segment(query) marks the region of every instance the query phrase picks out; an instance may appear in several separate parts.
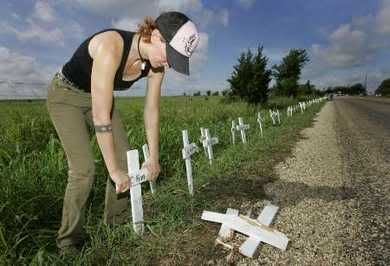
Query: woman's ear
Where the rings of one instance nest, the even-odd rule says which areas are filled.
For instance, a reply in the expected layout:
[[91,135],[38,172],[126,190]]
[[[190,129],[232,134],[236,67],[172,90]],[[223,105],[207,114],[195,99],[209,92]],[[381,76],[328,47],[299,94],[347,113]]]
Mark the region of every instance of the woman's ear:
[[158,29],[154,29],[153,31],[152,29],[151,36],[151,42],[154,43],[155,43],[160,40],[161,35]]

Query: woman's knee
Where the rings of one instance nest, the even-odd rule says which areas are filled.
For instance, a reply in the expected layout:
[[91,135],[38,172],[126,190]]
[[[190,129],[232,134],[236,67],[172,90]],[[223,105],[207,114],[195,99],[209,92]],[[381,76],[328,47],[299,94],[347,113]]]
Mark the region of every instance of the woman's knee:
[[87,184],[91,187],[93,183],[95,178],[95,165],[92,163],[88,163],[90,164],[80,165],[76,167],[70,167],[68,171],[68,183],[82,183]]

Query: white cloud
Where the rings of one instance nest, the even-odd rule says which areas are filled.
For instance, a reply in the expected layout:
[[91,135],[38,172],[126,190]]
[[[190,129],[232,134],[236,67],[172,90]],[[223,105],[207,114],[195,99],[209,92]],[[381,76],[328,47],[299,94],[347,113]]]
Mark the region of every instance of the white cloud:
[[13,98],[36,97],[43,97],[46,92],[46,88],[50,77],[55,73],[55,66],[46,66],[39,64],[35,58],[18,53],[6,47],[0,46],[0,69],[0,98]]
[[221,10],[217,16],[219,16],[220,23],[226,27],[228,26],[229,22],[229,13],[228,9],[225,8]]
[[33,13],[33,17],[48,23],[55,21],[57,16],[54,10],[49,4],[47,1],[37,1],[35,4]]
[[137,25],[142,21],[138,19],[134,19],[127,17],[117,20],[113,20],[112,22],[112,26],[115,28],[132,31],[136,31],[137,29]]
[[37,1],[32,12],[24,20],[17,14],[13,12],[12,17],[16,20],[12,23],[8,21],[0,21],[0,33],[5,33],[12,34],[19,40],[23,42],[28,42],[32,41],[47,45],[53,45],[64,46],[65,42],[65,39],[73,39],[71,38],[79,39],[83,34],[83,29],[80,24],[74,21],[61,19],[49,2],[43,1]]
[[252,7],[256,2],[256,0],[236,0],[240,6],[241,6],[246,9],[248,9]]
[[[313,44],[308,51],[312,61],[303,69],[302,80],[310,79],[315,83],[322,87],[341,85],[346,85],[364,81],[364,77],[368,66],[376,67],[376,61],[382,52],[390,48],[390,0],[383,0],[380,10],[375,14],[368,14],[367,16],[351,18],[350,23],[340,25],[328,35],[328,42],[325,44]],[[390,73],[383,70],[375,69],[369,72],[369,88],[373,89],[379,84],[379,77],[383,78]],[[373,77],[370,82],[370,76]]]
[[62,30],[56,27],[54,28],[47,28],[43,26],[38,24],[32,19],[26,19],[26,25],[24,29],[19,29],[16,27],[7,23],[0,24],[0,27],[5,31],[14,34],[18,40],[23,41],[28,41],[35,40],[42,43],[48,44],[57,44],[63,46],[64,44],[64,34]]
[[323,47],[317,44],[313,45],[312,48],[313,55],[321,58],[329,64],[334,66],[343,67],[348,67],[363,64],[371,59],[375,51],[371,48],[369,34],[361,30],[354,29],[351,24],[345,24],[336,29],[329,37],[329,47]]
[[229,22],[229,13],[227,9],[213,10],[206,8],[203,4],[201,0],[152,0],[148,1],[128,0],[114,0],[110,1],[102,0],[71,0],[73,4],[95,14],[113,19],[112,25],[118,25],[125,27],[133,26],[135,21],[141,21],[146,16],[157,17],[162,11],[174,11],[172,10],[183,12],[193,19],[195,23],[201,27],[207,27],[213,23],[217,25],[222,25],[227,26]]
[[199,0],[158,0],[157,3],[158,7],[160,11],[172,11],[179,10],[183,12],[190,11],[188,10],[197,11],[203,9],[203,5],[201,1]]
[[382,34],[390,34],[390,1],[388,0],[383,0],[382,4],[382,8],[377,15],[375,19],[376,19],[377,27],[377,31]]

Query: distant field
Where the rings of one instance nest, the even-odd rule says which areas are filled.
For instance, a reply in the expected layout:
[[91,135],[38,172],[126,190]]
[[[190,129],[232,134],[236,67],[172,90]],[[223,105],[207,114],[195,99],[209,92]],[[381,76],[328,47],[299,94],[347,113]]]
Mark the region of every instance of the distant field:
[[[124,264],[147,265],[163,263],[170,264],[203,264],[214,254],[213,244],[217,232],[209,235],[210,226],[199,219],[202,209],[222,211],[229,207],[239,207],[242,201],[257,201],[264,197],[261,185],[274,179],[273,166],[285,158],[299,137],[300,129],[311,125],[314,116],[321,108],[322,104],[312,106],[303,114],[298,113],[288,120],[283,110],[282,115],[282,125],[273,127],[270,123],[267,109],[260,110],[267,118],[264,138],[260,138],[256,117],[258,108],[250,107],[243,103],[221,103],[222,97],[163,97],[161,104],[161,130],[160,159],[162,171],[157,184],[157,195],[152,197],[146,185],[144,191],[145,217],[148,228],[142,241],[133,234],[131,225],[110,228],[101,224],[104,198],[104,188],[107,175],[95,138],[91,139],[96,161],[96,183],[92,191],[87,211],[86,228],[90,238],[81,254],[74,263],[99,265],[114,264]],[[0,260],[8,264],[38,263],[57,264],[67,264],[56,255],[55,238],[60,222],[63,196],[67,177],[67,167],[64,153],[49,118],[43,101],[21,102],[0,102],[0,169]],[[195,198],[188,197],[184,164],[181,156],[182,140],[181,129],[189,129],[190,141],[198,141],[201,127],[208,127],[212,136],[218,136],[220,143],[214,148],[215,162],[211,168],[202,152],[194,156],[193,166],[195,193]],[[143,123],[143,98],[122,98],[117,100],[117,105],[121,111],[131,147],[140,149],[145,142]],[[251,125],[248,145],[231,145],[230,136],[231,120],[240,116]],[[282,108],[295,103],[292,99],[277,98],[270,101],[270,106]]]

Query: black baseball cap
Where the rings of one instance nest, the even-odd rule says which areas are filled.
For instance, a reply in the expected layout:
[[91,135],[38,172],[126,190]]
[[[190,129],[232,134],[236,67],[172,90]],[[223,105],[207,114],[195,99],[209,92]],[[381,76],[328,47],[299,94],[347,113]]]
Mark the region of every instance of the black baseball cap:
[[174,11],[162,13],[156,20],[156,25],[161,34],[167,42],[166,48],[167,60],[169,65],[175,70],[183,74],[189,75],[189,59],[199,42],[199,34],[195,25],[187,16],[182,13]]

